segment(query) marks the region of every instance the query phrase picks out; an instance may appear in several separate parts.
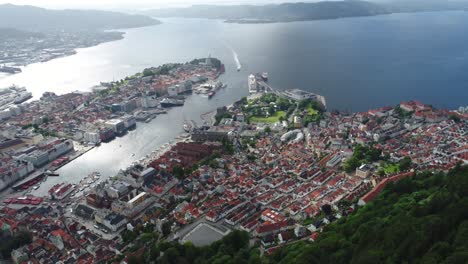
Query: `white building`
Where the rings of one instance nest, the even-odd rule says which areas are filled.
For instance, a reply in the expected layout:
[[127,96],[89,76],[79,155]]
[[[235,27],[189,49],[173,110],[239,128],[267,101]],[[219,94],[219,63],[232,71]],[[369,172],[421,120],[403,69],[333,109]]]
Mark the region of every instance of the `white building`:
[[122,117],[126,130],[127,129],[131,128],[136,126],[136,121],[135,117],[130,115],[125,115],[127,116]]
[[90,131],[89,131],[84,134],[84,140],[87,142],[95,144],[98,144],[102,141],[101,140],[99,133],[95,131],[94,132]]

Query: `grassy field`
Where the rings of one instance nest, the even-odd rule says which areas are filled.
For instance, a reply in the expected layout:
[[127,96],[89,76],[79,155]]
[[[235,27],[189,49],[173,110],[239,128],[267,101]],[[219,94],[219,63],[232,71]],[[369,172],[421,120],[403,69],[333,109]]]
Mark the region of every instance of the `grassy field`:
[[249,119],[251,123],[274,123],[278,122],[280,117],[286,118],[286,113],[283,111],[278,111],[273,115],[269,117],[265,117],[253,116]]
[[392,174],[396,173],[400,171],[399,165],[397,164],[390,164],[392,165],[388,165],[384,167],[384,170],[386,174]]
[[314,109],[313,109],[310,105],[307,109],[309,115],[313,116],[318,114],[318,111]]

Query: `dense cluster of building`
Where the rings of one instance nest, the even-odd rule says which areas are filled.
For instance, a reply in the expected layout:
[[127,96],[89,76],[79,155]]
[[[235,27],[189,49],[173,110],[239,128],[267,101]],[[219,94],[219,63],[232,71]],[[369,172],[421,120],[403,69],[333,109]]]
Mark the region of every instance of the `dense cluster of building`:
[[17,65],[27,65],[32,63],[48,61],[60,57],[72,55],[76,53],[75,49],[88,47],[97,45],[104,42],[115,40],[122,38],[122,34],[118,32],[105,33],[89,31],[91,32],[57,32],[40,33],[24,32],[25,36],[6,35],[0,42],[0,50],[3,50],[0,54],[0,65],[6,64]]
[[14,263],[26,263],[31,260],[34,263],[93,263],[110,259],[116,255],[123,246],[118,241],[105,239],[90,231],[87,227],[68,217],[64,217],[65,211],[63,207],[41,206],[43,207],[24,207],[20,209],[14,209],[5,207],[0,210],[0,226],[3,231],[3,235],[14,234],[19,232],[30,231],[32,232],[33,239],[31,243],[16,249],[12,251],[11,256]]
[[[212,64],[213,59],[209,58],[196,63],[176,64],[170,64],[145,70],[144,74],[138,74],[121,81],[103,84],[89,93],[81,93],[75,92],[62,95],[47,92],[39,100],[11,106],[0,111],[0,155],[2,159],[0,166],[1,175],[0,180],[0,190],[1,190],[30,174],[36,169],[53,162],[56,168],[69,160],[55,160],[73,148],[73,141],[94,145],[109,141],[118,136],[124,135],[126,131],[136,128],[136,121],[147,121],[151,116],[164,112],[160,103],[169,97],[190,92],[193,84],[216,79],[222,72]],[[56,145],[52,146],[49,141],[55,141]],[[25,92],[17,87],[18,93]],[[57,138],[64,142],[58,144]]]
[[65,155],[74,150],[74,146],[73,141],[68,139],[48,138],[45,139],[40,135],[33,133],[27,135],[18,135],[13,139],[0,136],[0,191],[12,185],[19,180],[24,178],[32,173],[37,169],[41,168],[47,165],[54,165],[58,166],[68,159]]
[[[5,207],[0,212],[0,223],[13,233],[22,228],[33,232],[34,242],[14,251],[11,255],[15,261],[35,259],[42,263],[63,261],[80,262],[106,260],[123,251],[126,245],[118,235],[122,230],[132,230],[135,225],[152,223],[160,233],[168,223],[173,236],[167,238],[186,240],[182,230],[200,222],[249,232],[267,252],[297,240],[315,240],[324,226],[354,211],[357,205],[368,203],[389,183],[414,175],[415,170],[429,169],[446,171],[459,163],[468,164],[468,117],[466,113],[442,110],[414,101],[402,103],[395,107],[385,107],[357,113],[322,112],[316,122],[301,123],[311,112],[295,106],[298,102],[290,95],[278,94],[282,99],[289,100],[293,107],[281,120],[256,122],[246,110],[253,102],[250,98],[244,99],[227,108],[218,109],[219,118],[215,125],[194,130],[192,136],[193,142],[182,142],[174,145],[170,150],[145,164],[135,163],[93,188],[83,199],[71,205],[72,212],[61,212],[62,207],[41,206],[18,210]],[[376,161],[360,160],[354,170],[346,172],[344,168],[356,151],[356,145],[363,145],[380,151]],[[259,109],[267,109],[273,117],[280,106],[259,101]],[[114,119],[105,120],[115,132],[128,126],[123,122]],[[38,147],[21,158],[35,167],[32,152],[49,149]],[[399,162],[409,158],[411,162],[407,168],[399,169]],[[48,144],[55,148],[70,141],[56,140]],[[51,194],[59,196],[65,186],[58,186]],[[185,70],[177,69],[183,72],[193,68],[189,64]],[[37,210],[43,210],[43,214],[37,215]],[[194,71],[202,69],[195,66]],[[70,95],[69,102],[75,97]]]

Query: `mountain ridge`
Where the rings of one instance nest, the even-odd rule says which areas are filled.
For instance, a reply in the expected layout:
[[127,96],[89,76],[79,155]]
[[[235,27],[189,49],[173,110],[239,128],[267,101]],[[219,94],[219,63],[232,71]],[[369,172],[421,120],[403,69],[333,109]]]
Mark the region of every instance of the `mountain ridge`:
[[323,1],[311,3],[307,2],[288,3],[261,5],[194,5],[190,7],[176,8],[168,8],[147,10],[141,13],[157,17],[177,17],[196,18],[223,19],[227,22],[236,23],[263,23],[286,22],[318,20],[381,15],[395,13],[458,10],[468,10],[468,3],[453,1],[445,1],[441,2],[436,0],[421,1],[417,0],[396,0],[380,2],[374,2],[358,0],[344,0],[340,1]]
[[97,30],[104,30],[139,27],[154,25],[160,23],[160,21],[141,14],[135,15],[121,13],[108,11],[67,9],[63,10],[53,10],[27,5],[4,4],[0,6],[0,24],[2,28],[12,28],[27,31],[58,31],[63,30],[74,31]]

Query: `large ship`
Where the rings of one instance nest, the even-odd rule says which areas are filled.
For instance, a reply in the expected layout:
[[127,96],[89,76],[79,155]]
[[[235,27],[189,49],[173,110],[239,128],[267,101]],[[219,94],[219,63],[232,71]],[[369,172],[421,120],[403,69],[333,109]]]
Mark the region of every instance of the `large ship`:
[[250,74],[252,75],[249,75],[248,79],[249,93],[257,93],[258,89],[257,90],[258,86],[257,80],[255,76],[256,75]]
[[184,105],[184,101],[182,100],[176,99],[164,98],[160,103],[161,107],[165,107],[165,108],[169,107],[180,106]]
[[0,66],[0,72],[2,72],[12,74],[20,73],[23,71],[19,68],[6,66]]
[[32,98],[32,93],[30,92],[23,92],[19,94],[14,101],[14,104],[20,104]]

